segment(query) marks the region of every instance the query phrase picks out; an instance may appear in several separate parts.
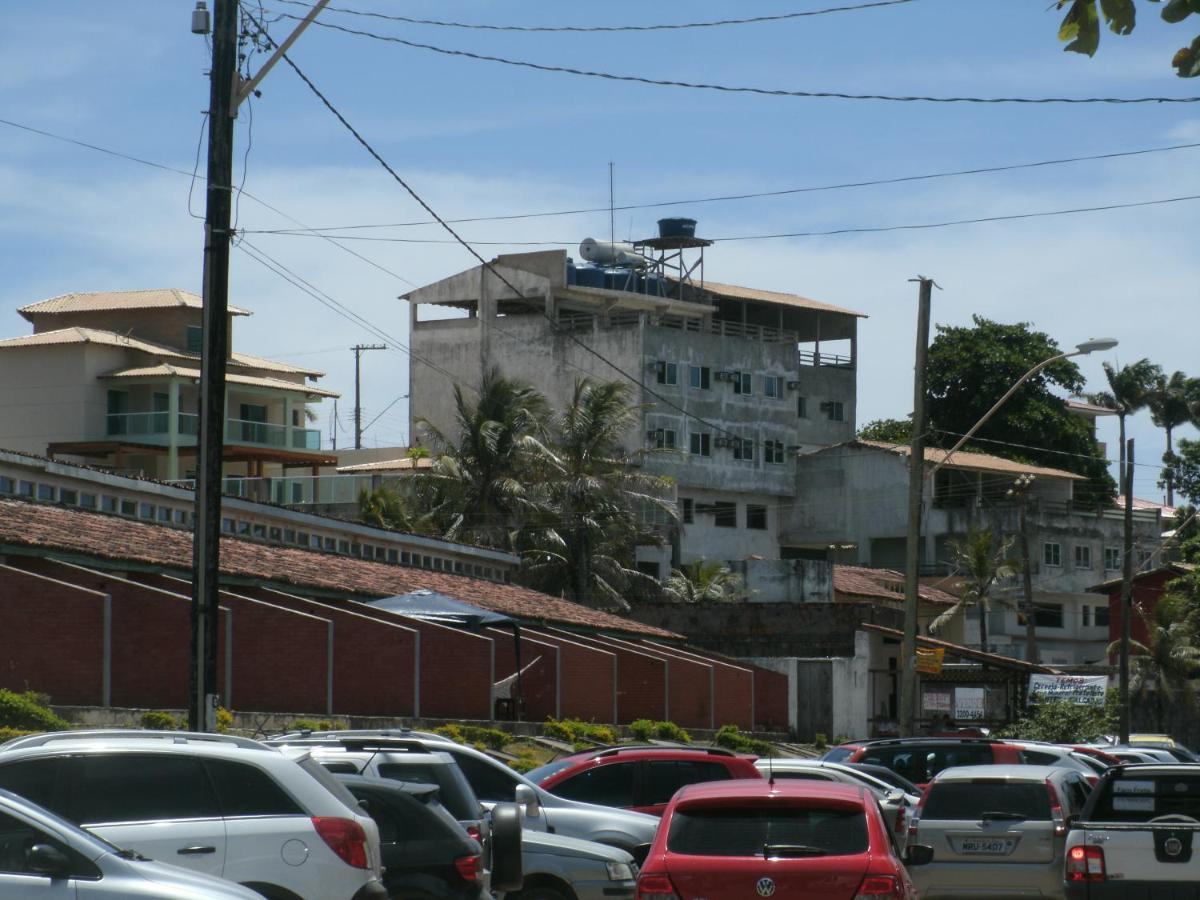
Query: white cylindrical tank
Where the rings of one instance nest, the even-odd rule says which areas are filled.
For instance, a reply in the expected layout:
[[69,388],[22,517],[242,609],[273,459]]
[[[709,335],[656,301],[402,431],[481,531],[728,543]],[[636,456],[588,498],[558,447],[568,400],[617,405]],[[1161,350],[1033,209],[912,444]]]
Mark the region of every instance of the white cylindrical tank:
[[601,266],[610,266],[640,268],[646,267],[650,261],[638,252],[631,244],[600,241],[591,238],[587,238],[581,242],[579,252],[583,259]]

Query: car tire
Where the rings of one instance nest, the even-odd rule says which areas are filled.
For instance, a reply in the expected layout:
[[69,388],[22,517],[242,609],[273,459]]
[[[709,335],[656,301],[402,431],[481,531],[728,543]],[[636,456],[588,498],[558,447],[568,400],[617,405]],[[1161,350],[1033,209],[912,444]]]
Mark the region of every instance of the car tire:
[[522,859],[522,829],[520,808],[516,803],[502,802],[496,804],[491,813],[491,886],[494,891],[508,892],[521,890],[524,878]]

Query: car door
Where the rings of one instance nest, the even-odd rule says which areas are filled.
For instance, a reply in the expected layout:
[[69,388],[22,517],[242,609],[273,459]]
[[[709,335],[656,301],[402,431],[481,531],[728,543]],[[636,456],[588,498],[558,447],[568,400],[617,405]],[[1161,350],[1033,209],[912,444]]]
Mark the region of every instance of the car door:
[[65,853],[80,868],[72,871],[72,875],[99,876],[99,871],[89,862],[81,858],[62,842],[23,818],[0,810],[0,897],[10,900],[72,900],[77,897],[75,877],[54,878],[32,871],[28,864],[28,850],[36,844],[48,844]]
[[114,752],[81,754],[64,758],[64,775],[68,780],[67,818],[120,847],[135,850],[153,859],[219,877],[223,876],[227,845],[225,828],[214,792],[200,760],[180,754]]
[[638,784],[641,762],[634,760],[626,761],[604,762],[591,766],[556,784],[552,793],[571,800],[621,808],[635,807],[639,793]]

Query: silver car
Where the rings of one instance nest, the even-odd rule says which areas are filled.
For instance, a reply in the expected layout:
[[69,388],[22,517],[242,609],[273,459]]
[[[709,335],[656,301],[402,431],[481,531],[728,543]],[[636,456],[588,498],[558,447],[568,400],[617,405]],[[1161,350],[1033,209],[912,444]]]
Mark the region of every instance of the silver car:
[[520,891],[507,894],[496,893],[497,898],[512,900],[630,900],[635,897],[637,868],[630,854],[614,847],[554,834],[525,830],[522,834],[522,857],[524,883]]
[[259,894],[231,882],[146,859],[135,852],[120,849],[12,793],[0,789],[0,896],[8,900],[40,900],[53,897],[120,900],[263,900]]
[[1018,897],[1064,898],[1064,851],[1068,820],[1079,813],[1091,789],[1082,773],[1056,766],[995,765],[952,768],[941,771],[929,786],[909,827],[908,842],[933,847],[933,861],[911,871],[922,900],[980,898],[996,900]]

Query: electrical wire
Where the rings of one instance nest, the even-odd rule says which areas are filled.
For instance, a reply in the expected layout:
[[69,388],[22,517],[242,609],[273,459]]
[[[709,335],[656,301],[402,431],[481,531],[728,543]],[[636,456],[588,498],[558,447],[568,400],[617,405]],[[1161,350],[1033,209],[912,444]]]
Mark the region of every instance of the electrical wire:
[[[991,97],[859,94],[837,91],[808,91],[741,86],[654,78],[553,65],[447,48],[349,27],[317,19],[312,24],[326,29],[453,57],[464,58],[545,72],[664,87],[672,87],[739,94],[808,99],[866,100],[911,103],[959,104],[964,103],[993,105],[998,104],[1036,105],[1059,104],[1082,105],[1093,104],[1129,105],[1144,104],[1187,104],[1200,102],[1200,97],[1170,97],[1160,96],[1127,98],[1107,97]],[[281,14],[285,18],[300,20],[297,16]]]
[[[692,29],[783,21],[843,12],[850,12],[906,4],[914,0],[874,0],[858,4],[779,14],[696,22],[637,25],[595,26],[538,26],[498,25],[415,18],[339,7],[325,7],[331,12],[412,24],[462,29],[507,32],[550,33],[641,32]],[[275,0],[280,3],[311,8],[311,4],[298,0]]]

